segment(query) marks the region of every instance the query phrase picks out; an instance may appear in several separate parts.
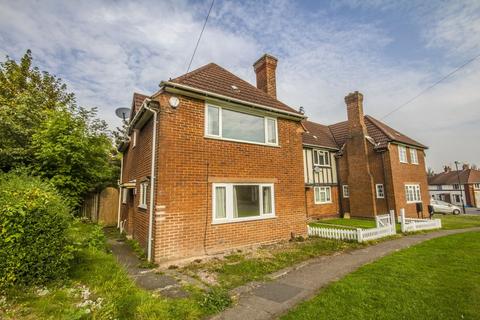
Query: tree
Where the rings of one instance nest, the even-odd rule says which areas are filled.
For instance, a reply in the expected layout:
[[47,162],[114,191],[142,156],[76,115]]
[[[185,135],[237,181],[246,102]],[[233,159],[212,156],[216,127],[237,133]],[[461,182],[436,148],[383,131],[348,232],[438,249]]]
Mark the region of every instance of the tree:
[[31,144],[31,138],[38,127],[46,118],[46,112],[62,108],[75,106],[75,94],[66,92],[66,85],[62,83],[61,79],[55,77],[46,72],[42,72],[37,68],[32,66],[32,55],[29,49],[18,63],[7,56],[7,61],[0,63],[0,170],[8,171],[16,167],[30,165],[32,161]]
[[65,108],[50,111],[46,120],[41,124],[36,133],[32,136],[33,162],[32,166],[34,173],[51,181],[65,198],[70,206],[74,208],[78,206],[82,196],[87,192],[112,182],[114,168],[113,164],[112,143],[106,132],[106,123],[95,118],[96,109],[88,110],[80,107],[70,111]]
[[84,194],[89,191],[115,182],[118,171],[118,161],[106,123],[97,119],[95,109],[90,110],[77,106],[74,93],[68,93],[66,85],[61,80],[32,66],[32,53],[28,50],[19,63],[7,58],[6,62],[0,64],[0,126],[0,169],[5,172],[20,167],[25,167],[34,174],[50,180],[67,201],[71,208],[77,208]]

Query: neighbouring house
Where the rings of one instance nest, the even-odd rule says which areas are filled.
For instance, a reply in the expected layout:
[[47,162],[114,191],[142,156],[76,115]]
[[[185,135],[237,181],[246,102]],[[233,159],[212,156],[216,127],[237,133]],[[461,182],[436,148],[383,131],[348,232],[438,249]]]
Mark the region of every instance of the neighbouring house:
[[469,164],[463,164],[462,169],[460,170],[451,170],[451,166],[444,166],[444,172],[428,177],[429,189],[430,194],[433,199],[440,200],[460,206],[462,206],[462,201],[463,199],[466,206],[480,208],[480,170],[470,168]]
[[425,152],[426,146],[402,134],[376,119],[363,113],[363,95],[357,91],[345,97],[348,120],[328,126],[308,121],[303,121],[306,131],[303,135],[304,157],[304,174],[306,190],[307,214],[308,218],[322,218],[347,214],[353,217],[373,217],[378,214],[384,214],[393,209],[398,214],[400,208],[404,208],[408,216],[414,217],[428,214],[427,206],[429,202],[427,179],[425,167]]
[[130,138],[118,147],[123,154],[120,184],[120,206],[117,225],[146,249],[149,260],[162,261],[213,253],[255,244],[269,243],[297,236],[306,236],[307,219],[341,215],[348,212],[351,216],[373,217],[390,209],[406,208],[408,215],[417,215],[415,203],[429,201],[424,160],[424,146],[368,116],[363,116],[362,95],[357,92],[346,97],[348,120],[328,127],[308,121],[305,115],[276,99],[276,74],[277,58],[265,54],[253,64],[256,75],[256,87],[215,64],[211,63],[177,78],[161,82],[159,91],[152,95],[133,94],[128,133]]

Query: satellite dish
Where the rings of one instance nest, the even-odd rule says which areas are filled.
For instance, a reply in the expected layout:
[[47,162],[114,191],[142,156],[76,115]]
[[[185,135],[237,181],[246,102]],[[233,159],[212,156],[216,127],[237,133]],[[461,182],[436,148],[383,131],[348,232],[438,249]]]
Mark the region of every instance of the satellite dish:
[[117,108],[115,111],[115,113],[117,116],[125,121],[130,115],[130,109],[128,108]]

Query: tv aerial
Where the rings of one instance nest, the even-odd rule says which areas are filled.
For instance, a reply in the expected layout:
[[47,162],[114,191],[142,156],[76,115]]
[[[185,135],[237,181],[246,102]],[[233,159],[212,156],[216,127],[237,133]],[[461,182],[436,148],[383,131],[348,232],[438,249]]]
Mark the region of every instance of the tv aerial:
[[115,111],[116,116],[122,119],[124,120],[122,121],[126,121],[126,120],[130,115],[130,109],[128,108],[117,108]]

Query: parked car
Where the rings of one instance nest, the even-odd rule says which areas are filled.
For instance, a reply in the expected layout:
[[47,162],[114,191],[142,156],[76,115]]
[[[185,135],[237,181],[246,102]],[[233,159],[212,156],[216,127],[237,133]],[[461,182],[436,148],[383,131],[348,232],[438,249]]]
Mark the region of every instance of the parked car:
[[456,215],[460,214],[461,212],[461,208],[452,204],[443,201],[437,200],[431,200],[430,205],[432,208],[434,213],[448,214],[450,213]]

